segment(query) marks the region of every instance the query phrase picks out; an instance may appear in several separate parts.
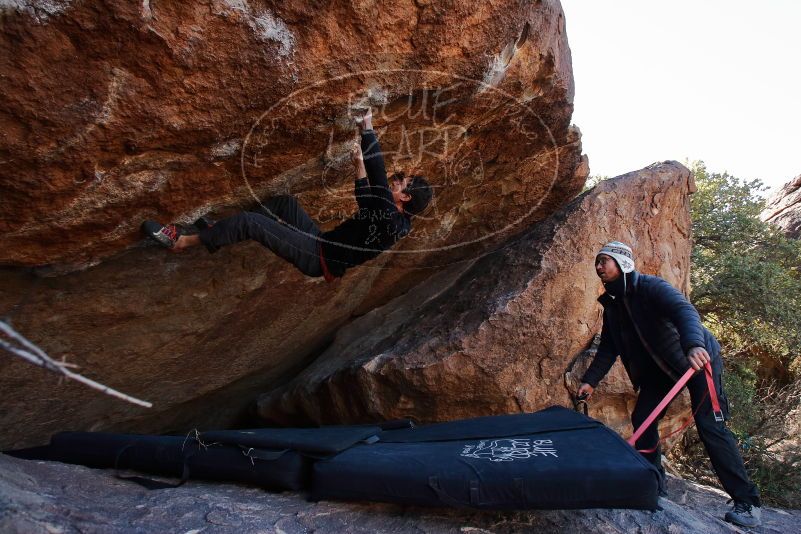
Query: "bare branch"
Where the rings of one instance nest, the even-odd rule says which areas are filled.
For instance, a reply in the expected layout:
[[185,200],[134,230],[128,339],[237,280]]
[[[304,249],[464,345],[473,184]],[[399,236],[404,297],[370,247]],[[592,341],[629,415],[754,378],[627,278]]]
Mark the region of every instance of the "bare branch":
[[68,367],[75,367],[74,364],[53,360],[47,354],[16,331],[4,321],[0,321],[0,330],[19,346],[0,338],[0,348],[33,364],[44,368],[69,379],[82,383],[94,389],[134,404],[148,408],[152,407],[152,403],[135,398],[69,370]]

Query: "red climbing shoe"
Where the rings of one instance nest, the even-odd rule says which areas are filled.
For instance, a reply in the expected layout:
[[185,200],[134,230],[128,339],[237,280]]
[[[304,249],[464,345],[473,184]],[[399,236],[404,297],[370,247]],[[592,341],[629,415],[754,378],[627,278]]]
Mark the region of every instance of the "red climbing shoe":
[[152,220],[147,220],[142,223],[141,228],[143,233],[157,242],[166,248],[173,249],[180,235],[178,227],[175,225],[164,225]]

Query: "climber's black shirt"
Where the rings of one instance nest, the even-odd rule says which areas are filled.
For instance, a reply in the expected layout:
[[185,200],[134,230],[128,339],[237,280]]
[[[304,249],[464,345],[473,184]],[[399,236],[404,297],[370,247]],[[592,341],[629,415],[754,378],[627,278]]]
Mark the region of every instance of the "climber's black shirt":
[[332,230],[324,233],[320,237],[323,257],[328,269],[333,276],[341,277],[348,268],[361,264],[377,256],[383,251],[389,249],[400,239],[409,233],[411,226],[410,217],[398,210],[394,202],[387,178],[383,156],[375,132],[369,129],[361,134],[361,144],[367,177],[355,180],[355,194],[359,209],[351,217]]

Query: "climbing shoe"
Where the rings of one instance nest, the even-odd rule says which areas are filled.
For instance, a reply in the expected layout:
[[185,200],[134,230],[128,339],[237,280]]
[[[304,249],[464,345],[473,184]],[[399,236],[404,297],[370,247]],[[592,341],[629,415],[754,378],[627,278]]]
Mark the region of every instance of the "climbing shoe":
[[759,526],[761,522],[761,508],[744,502],[735,501],[733,508],[725,514],[725,520],[736,525],[748,528]]
[[175,225],[164,225],[152,220],[147,220],[142,223],[141,228],[143,233],[157,242],[164,247],[173,249],[180,235],[178,227]]

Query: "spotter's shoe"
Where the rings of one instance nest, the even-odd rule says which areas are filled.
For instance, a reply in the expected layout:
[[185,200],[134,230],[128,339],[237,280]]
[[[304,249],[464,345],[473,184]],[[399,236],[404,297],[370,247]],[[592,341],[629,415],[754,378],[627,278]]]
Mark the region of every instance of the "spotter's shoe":
[[748,528],[751,528],[759,526],[761,522],[761,508],[748,503],[735,501],[733,509],[725,514],[725,520],[736,525]]
[[141,228],[143,233],[157,242],[165,248],[173,249],[178,240],[180,233],[178,227],[175,225],[164,225],[152,220],[147,220],[142,223]]

